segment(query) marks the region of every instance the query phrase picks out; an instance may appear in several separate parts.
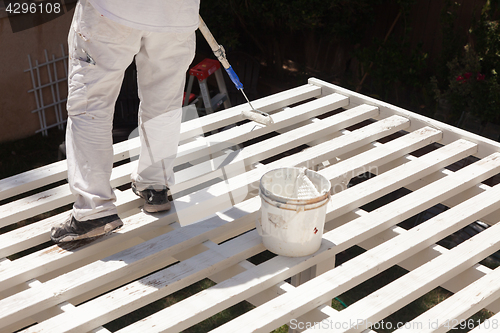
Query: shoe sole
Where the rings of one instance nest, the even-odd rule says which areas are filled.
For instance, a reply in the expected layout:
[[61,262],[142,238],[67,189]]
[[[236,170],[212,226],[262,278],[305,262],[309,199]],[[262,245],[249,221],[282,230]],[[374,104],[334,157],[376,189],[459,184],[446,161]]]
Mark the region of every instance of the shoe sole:
[[157,205],[153,205],[146,203],[144,205],[144,211],[151,213],[161,212],[163,211],[167,211],[171,209],[171,204],[170,202],[166,202],[168,203]]
[[123,222],[120,220],[115,220],[103,226],[94,229],[86,233],[81,235],[75,234],[68,234],[63,236],[58,239],[51,239],[56,243],[61,243],[90,238],[92,238],[108,234],[117,229],[123,226]]

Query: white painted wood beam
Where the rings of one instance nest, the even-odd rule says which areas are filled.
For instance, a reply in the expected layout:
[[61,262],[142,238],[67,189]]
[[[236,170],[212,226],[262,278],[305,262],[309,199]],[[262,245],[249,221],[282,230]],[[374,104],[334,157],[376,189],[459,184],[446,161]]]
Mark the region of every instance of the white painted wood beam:
[[500,313],[498,313],[492,317],[489,318],[489,319],[470,331],[470,333],[497,333],[500,327]]
[[[398,143],[393,144],[395,149],[401,150],[408,149],[406,145],[414,146],[416,142],[420,142],[424,145],[430,137],[435,136],[439,132],[428,131],[424,131],[421,133],[416,133],[414,138],[411,141],[411,136],[406,136],[405,139]],[[394,154],[389,148],[383,148],[384,151],[379,154],[373,153],[373,158],[379,159],[384,158],[384,154]],[[175,251],[175,246],[173,246],[172,241],[163,240],[154,242],[160,246],[165,246],[165,244],[169,244],[170,248],[170,251]],[[20,298],[27,298],[32,300],[32,302],[37,302],[36,298],[32,297],[33,296],[28,297],[25,295],[19,295]],[[94,283],[98,283],[95,275],[91,277],[86,277],[90,281],[94,281]],[[191,232],[190,237],[190,241],[194,243],[197,240]],[[81,273],[77,272],[73,278],[71,278],[73,282],[73,280],[78,277],[82,278]],[[155,253],[162,256],[169,257],[169,255],[165,256],[165,254],[160,251],[156,250]],[[101,268],[94,270],[104,274],[106,271]],[[361,155],[360,160],[364,162],[370,162],[371,159],[366,160]],[[165,237],[173,237],[173,234],[170,233],[165,235]],[[136,255],[138,252],[136,247],[133,251]],[[174,239],[179,240],[179,236],[177,234]],[[339,170],[344,172],[349,171],[347,168],[343,170]],[[190,230],[183,228],[179,231],[185,231]],[[61,287],[60,281],[56,286]],[[461,149],[458,149],[457,153],[460,154]],[[187,244],[183,242],[182,246],[187,246]],[[171,212],[164,215],[170,215],[173,213]],[[106,262],[118,262],[109,260]],[[45,263],[42,267],[48,267]],[[133,269],[132,265],[130,265],[130,269]],[[38,304],[37,308],[40,308],[40,304]],[[258,209],[257,205],[254,209]],[[126,261],[117,261],[120,262],[127,262]],[[3,279],[5,284],[6,279]],[[359,166],[359,163],[355,165]],[[258,201],[256,201],[256,202],[258,206]],[[242,209],[239,206],[238,209]],[[249,220],[253,222],[253,219]],[[123,230],[119,231],[123,233]],[[149,246],[148,244],[143,246]],[[69,278],[74,275],[70,275]],[[122,229],[127,227],[124,226]],[[148,250],[151,251],[150,247]],[[67,291],[67,288],[64,289]],[[108,242],[109,245],[109,239]]]
[[[66,161],[64,160],[10,177],[0,180],[0,200],[40,187],[62,180],[67,178],[67,168]],[[198,135],[233,123],[242,120],[241,116],[241,112],[249,106],[242,105],[181,124],[181,140],[185,140]],[[307,84],[296,88],[253,101],[254,105],[265,112],[269,112],[308,99],[321,96],[321,88],[311,84]],[[113,145],[114,155],[114,163],[138,154],[138,148],[140,144],[139,138],[130,140]],[[135,153],[130,154],[131,149]]]
[[396,114],[407,118],[411,120],[412,124],[410,131],[426,126],[429,126],[443,131],[443,137],[442,144],[446,144],[461,139],[465,139],[477,143],[480,147],[475,155],[477,157],[482,158],[496,152],[500,152],[500,143],[466,131],[450,125],[421,115],[375,99],[315,78],[308,79],[309,84],[314,84],[322,88],[322,94],[338,93],[350,98],[349,107],[354,107],[361,104],[367,104],[379,107],[381,111],[380,116],[382,118]]
[[[391,148],[404,153],[405,148],[409,150],[416,146],[426,145],[427,140],[432,140],[438,136],[440,132],[427,131],[422,133],[416,133],[413,138],[410,136],[401,141],[400,144],[396,143],[386,149],[382,153],[369,156],[359,156],[359,162],[349,164],[358,166],[362,163],[369,163],[374,160],[381,160],[385,159],[386,154],[392,154]],[[43,255],[46,259],[36,258],[36,254],[19,262],[20,267],[26,268],[30,266],[32,274],[41,269],[46,271],[53,267],[60,266],[66,260],[75,260],[77,256],[77,252],[64,252],[63,255],[55,254],[58,259],[58,263],[52,261],[49,256]],[[348,136],[336,139],[340,141],[339,146],[343,149],[351,145],[362,144],[358,141],[370,140],[370,136],[378,134],[378,127],[374,125],[372,129],[361,129],[352,133],[352,137]],[[17,274],[9,272],[4,275],[0,270],[0,288],[5,288],[12,284],[14,281],[18,281]],[[125,219],[125,225],[117,234],[127,233],[131,231],[136,234],[136,229],[140,226],[135,219],[133,224],[131,220]],[[168,224],[174,222],[178,217],[178,212],[173,210],[165,214],[170,218],[169,222],[166,221],[160,224]],[[86,247],[86,251],[78,251],[78,257],[89,256],[91,249]],[[140,217],[146,223],[151,223],[157,219],[145,216]],[[215,212],[216,210],[212,208],[208,209],[197,208],[200,214],[205,214],[211,210]],[[396,128],[405,124],[399,120],[405,119],[401,118],[392,124]],[[258,169],[254,181],[260,180],[260,174],[264,172]],[[348,169],[349,165],[344,169],[338,169],[340,172],[349,173],[353,170]],[[110,246],[110,238],[118,236],[114,234],[109,236],[106,243]],[[381,122],[379,125],[390,128],[389,123]],[[26,260],[30,260],[30,264],[20,264]],[[326,149],[321,148],[319,151],[324,154]],[[96,241],[92,243],[97,246],[100,241]],[[49,227],[45,233],[47,239]],[[47,260],[48,258],[51,262],[50,266]],[[27,272],[21,273],[27,276]],[[311,151],[307,152],[310,157]],[[221,188],[223,191],[228,189]]]
[[[433,289],[461,273],[486,257],[500,249],[500,226],[496,225],[482,232],[441,255],[417,268],[360,300],[329,319],[334,322],[363,322],[359,326],[338,330],[338,332],[359,333],[368,328],[365,323],[376,323]],[[428,326],[429,320],[420,322],[418,317],[413,322],[422,324],[422,329],[418,329],[419,333],[432,332]],[[470,308],[472,300],[468,299],[461,307]],[[437,316],[422,316],[421,318],[431,319]],[[402,235],[390,240],[394,242]],[[442,326],[443,332],[449,331]],[[445,318],[447,314],[443,314],[440,318]],[[413,329],[407,332],[417,332]],[[469,312],[471,316],[476,312]],[[438,307],[444,310],[445,307]],[[434,310],[434,314],[439,313]]]
[[[282,113],[273,117],[275,122],[272,126],[262,127],[253,131],[253,124],[249,123],[215,134],[204,139],[191,142],[179,146],[175,162],[175,166],[215,153],[245,141],[273,131],[301,119],[306,119],[344,106],[348,103],[348,99],[338,94],[334,94],[308,102],[293,108],[289,108],[287,114]],[[74,199],[69,189],[69,185],[65,184],[55,188],[23,198],[0,207],[0,227],[8,225],[50,210],[72,203]],[[130,176],[136,162],[132,162],[112,169],[111,184],[114,187],[130,182]],[[349,123],[349,116],[356,118],[356,112],[351,112],[343,119],[344,123]]]
[[[456,293],[427,311],[410,322],[407,328],[402,328],[396,331],[399,333],[408,332],[421,333],[430,333],[447,332],[455,327],[460,328],[461,325],[465,325],[465,328],[471,328],[471,324],[475,325],[478,323],[467,319],[500,297],[500,285],[498,282],[500,278],[500,269],[498,268],[490,273],[479,279],[462,290]],[[497,322],[497,331],[500,330],[500,322]],[[491,325],[494,319],[489,319]],[[422,329],[416,330],[421,325]],[[457,259],[453,257],[453,262]],[[476,251],[476,248],[470,250]]]
[[[258,308],[251,311],[214,330],[232,332],[236,326],[244,331],[267,331],[287,322],[295,317],[306,313],[326,300],[335,296],[397,263],[411,256],[411,254],[422,250],[434,242],[472,222],[479,217],[494,210],[500,197],[500,185],[489,190],[447,211],[419,226],[411,230],[403,236],[392,239],[373,249],[314,279],[298,287],[295,292],[283,295]],[[370,224],[374,223],[372,214],[379,215],[380,209],[366,215],[372,217]],[[356,227],[353,222],[338,228],[339,229]],[[340,237],[346,233],[336,230]],[[392,202],[396,203],[412,194]],[[342,242],[333,242],[337,244]]]
[[[276,263],[282,260],[290,260],[286,266],[289,270],[288,273],[298,271],[300,272],[300,265],[295,266],[291,263],[296,261],[319,260],[322,253],[316,253],[313,258],[288,258],[278,257],[269,261],[269,271],[263,270],[264,266],[268,265],[268,263],[261,264],[260,267],[256,267],[254,272],[246,272],[239,275],[212,288],[197,295],[190,298],[188,306],[191,312],[181,311],[169,320],[164,318],[164,325],[168,325],[168,323],[177,319],[184,324],[187,319],[183,319],[186,315],[203,318],[215,311],[214,306],[218,309],[225,308],[246,298],[245,296],[249,296],[249,289],[258,288],[257,290],[263,290],[270,286],[266,280],[272,277],[275,282],[287,277],[279,276],[271,276],[277,271],[281,272],[279,268],[281,265]],[[334,237],[339,234],[339,230],[334,230],[325,235],[325,238]],[[203,298],[203,293],[209,293],[215,291],[215,295],[206,296],[208,301],[204,303]],[[333,249],[340,250],[344,247],[337,243],[337,246]],[[447,179],[448,183],[456,183],[455,179]],[[171,329],[174,331],[180,329],[179,325]],[[371,218],[370,214],[366,214],[366,219]],[[226,291],[227,289],[228,295],[218,291]],[[259,276],[265,276],[265,279],[258,279]],[[442,184],[436,184],[435,187],[441,187]],[[467,171],[471,171],[470,167],[469,170],[463,171],[462,175]],[[482,173],[488,173],[484,169]],[[160,329],[157,325],[155,329]],[[476,166],[478,169],[482,166]],[[497,163],[496,167],[500,167]],[[461,177],[461,174],[456,177]]]

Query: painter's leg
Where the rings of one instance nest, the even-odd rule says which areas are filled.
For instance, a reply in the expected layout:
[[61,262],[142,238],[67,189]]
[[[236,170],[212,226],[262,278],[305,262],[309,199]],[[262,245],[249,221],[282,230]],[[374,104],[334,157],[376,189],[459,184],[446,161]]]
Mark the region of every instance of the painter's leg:
[[68,39],[69,45],[69,90],[67,106],[68,112],[68,120],[66,138],[68,169],[68,177],[70,188],[76,199],[73,209],[73,215],[79,222],[116,214],[116,208],[113,203],[116,199],[110,184],[110,178],[113,160],[112,139],[112,124],[115,102],[119,93],[125,70],[132,61],[134,56],[139,50],[141,37],[140,32],[120,25],[100,15],[87,0],[83,0],[78,3]]
[[182,102],[185,83],[186,72],[194,57],[195,47],[195,37],[194,33],[147,33],[142,41],[141,49],[136,57],[136,62],[138,73],[139,96],[141,100],[139,110],[139,131],[141,138],[141,148],[138,169],[131,175],[136,188],[140,191],[150,188],[161,190],[174,184],[173,165],[179,141],[182,112]]

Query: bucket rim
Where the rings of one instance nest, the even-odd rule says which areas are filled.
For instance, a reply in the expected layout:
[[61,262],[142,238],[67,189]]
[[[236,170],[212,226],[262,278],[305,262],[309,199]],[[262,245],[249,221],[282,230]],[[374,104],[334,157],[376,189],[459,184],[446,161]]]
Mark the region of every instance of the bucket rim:
[[275,194],[264,188],[262,180],[267,175],[272,172],[279,170],[283,170],[290,169],[298,171],[302,169],[297,167],[281,167],[266,171],[261,177],[259,183],[259,190],[261,198],[268,198],[279,203],[301,206],[317,203],[330,198],[331,194],[331,185],[330,181],[326,177],[319,173],[315,171],[305,168],[306,176],[308,172],[309,173],[323,179],[326,184],[328,184],[328,189],[323,193],[316,197],[305,199],[300,199],[283,196]]
[[[298,210],[301,210],[305,211],[312,210],[320,208],[329,203],[330,199],[332,198],[328,191],[326,197],[320,197],[323,199],[312,202],[302,203],[294,203],[290,201],[286,202],[282,202],[274,200],[271,198],[260,194],[260,199],[270,205],[283,209],[293,211],[297,211],[297,208],[293,208],[288,206],[300,206],[304,208]],[[278,205],[274,204],[277,203]],[[311,206],[313,207],[306,207]]]

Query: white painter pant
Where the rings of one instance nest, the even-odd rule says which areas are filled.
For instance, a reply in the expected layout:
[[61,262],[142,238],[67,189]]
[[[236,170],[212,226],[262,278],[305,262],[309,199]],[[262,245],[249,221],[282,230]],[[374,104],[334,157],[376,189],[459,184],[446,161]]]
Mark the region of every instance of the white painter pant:
[[69,88],[67,105],[68,115],[66,141],[69,186],[76,198],[73,208],[74,217],[78,220],[94,219],[116,213],[115,196],[110,182],[113,160],[112,135],[112,123],[115,103],[119,93],[125,70],[135,58],[137,69],[140,104],[139,109],[139,132],[141,140],[140,156],[137,168],[131,176],[140,191],[148,187],[161,188],[174,184],[173,165],[179,140],[182,102],[186,72],[194,56],[195,46],[195,33],[162,33],[137,30],[124,26],[102,16],[85,0],[81,0],[77,5],[68,39],[69,49],[69,71],[68,76]]

